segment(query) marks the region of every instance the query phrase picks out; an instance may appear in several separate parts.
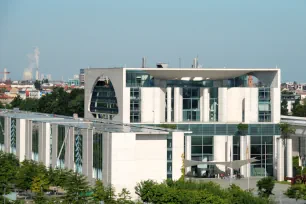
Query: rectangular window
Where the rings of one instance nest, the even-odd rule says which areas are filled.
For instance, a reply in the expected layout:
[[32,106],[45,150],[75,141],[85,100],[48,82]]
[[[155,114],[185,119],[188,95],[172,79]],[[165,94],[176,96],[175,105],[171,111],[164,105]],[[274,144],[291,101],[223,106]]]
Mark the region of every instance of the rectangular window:
[[200,109],[199,105],[200,99],[200,95],[199,93],[200,89],[198,88],[183,88],[183,121],[200,121]]

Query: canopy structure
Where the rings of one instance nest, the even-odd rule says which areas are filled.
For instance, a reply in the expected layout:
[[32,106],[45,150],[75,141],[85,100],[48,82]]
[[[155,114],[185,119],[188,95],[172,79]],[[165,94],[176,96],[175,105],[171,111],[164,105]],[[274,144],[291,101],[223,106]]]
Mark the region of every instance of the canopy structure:
[[238,160],[226,162],[210,161],[198,161],[188,160],[184,160],[185,164],[185,167],[197,166],[202,165],[221,165],[237,170],[239,170],[239,168],[249,163],[252,163],[258,161],[260,161],[255,158],[250,158],[252,159],[242,160]]

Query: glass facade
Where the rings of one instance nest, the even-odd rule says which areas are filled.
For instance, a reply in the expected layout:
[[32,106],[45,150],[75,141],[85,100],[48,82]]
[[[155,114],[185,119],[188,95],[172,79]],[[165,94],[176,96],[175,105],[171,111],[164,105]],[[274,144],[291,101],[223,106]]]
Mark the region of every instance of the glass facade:
[[258,121],[261,122],[271,122],[271,101],[270,92],[270,88],[259,88],[258,101],[258,106],[259,116]]
[[210,114],[209,118],[211,122],[215,122],[218,121],[218,88],[211,88],[210,91]]
[[81,134],[81,130],[79,128],[75,128],[74,143],[74,159],[75,171],[78,173],[82,173],[82,155],[83,135]]
[[[57,153],[59,157],[59,160],[57,162],[57,166],[60,168],[64,168],[65,158],[65,142],[64,144],[65,136],[65,126],[59,125],[58,126],[58,144]],[[63,149],[62,146],[62,144],[63,145]],[[62,151],[61,150],[62,147]]]
[[103,158],[103,134],[99,132],[95,132],[93,135],[93,178],[102,180],[102,176]]
[[4,137],[4,132],[5,122],[4,117],[0,117],[0,151],[4,151],[4,143],[5,145],[4,141],[5,135]]
[[200,88],[183,88],[183,121],[200,121]]
[[154,82],[153,77],[152,77],[147,73],[145,71],[139,70],[127,70],[126,73],[126,87],[154,87]]
[[15,118],[11,118],[10,136],[11,141],[10,150],[11,153],[16,154],[16,120]]
[[38,155],[39,155],[38,153],[39,149],[38,151],[39,139],[39,126],[37,122],[32,122],[32,160],[37,161],[38,161]]
[[136,122],[140,122],[141,120],[141,93],[139,88],[130,88],[130,122],[132,123]]
[[113,86],[110,80],[106,79],[104,80],[98,81],[93,90],[90,106],[90,111],[100,118],[107,119],[112,119],[114,115],[118,114],[118,109],[117,100]]
[[[251,137],[251,158],[255,157],[258,161],[252,164],[251,165],[251,175],[254,176],[265,176],[265,171],[267,174],[267,176],[273,176],[273,136],[275,135],[279,135],[279,132],[275,132],[278,130],[272,128],[270,124],[266,124],[256,125],[254,124],[249,126],[249,130]],[[279,126],[275,125],[275,128]]]

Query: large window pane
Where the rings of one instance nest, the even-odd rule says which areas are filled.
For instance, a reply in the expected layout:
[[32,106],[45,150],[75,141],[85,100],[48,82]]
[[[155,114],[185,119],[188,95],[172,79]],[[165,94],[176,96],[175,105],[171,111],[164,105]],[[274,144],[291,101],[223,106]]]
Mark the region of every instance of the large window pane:
[[192,146],[191,150],[192,148],[192,154],[202,154],[202,146]]
[[193,136],[191,137],[192,143],[192,145],[202,145],[202,136]]

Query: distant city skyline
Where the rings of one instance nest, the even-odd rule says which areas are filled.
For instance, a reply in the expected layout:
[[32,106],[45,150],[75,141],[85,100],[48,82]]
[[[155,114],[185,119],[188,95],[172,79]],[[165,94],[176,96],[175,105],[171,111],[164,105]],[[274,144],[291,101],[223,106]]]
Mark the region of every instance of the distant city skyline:
[[182,67],[190,67],[194,57],[199,56],[199,64],[205,67],[252,68],[272,68],[279,67],[282,71],[282,81],[289,81],[306,82],[305,72],[306,68],[306,1],[299,0],[295,1],[274,0],[270,1],[259,0],[255,1],[232,0],[208,1],[183,1],[175,0],[163,1],[159,0],[147,2],[139,0],[125,1],[61,1],[57,0],[47,1],[34,0],[30,1],[1,0],[0,5],[0,70],[6,68],[11,73],[8,77],[14,80],[22,79],[24,70],[29,67],[28,54],[33,52],[34,48],[38,47],[40,52],[39,67],[40,73],[51,74],[53,79],[72,78],[74,74],[78,74],[81,68],[92,67],[141,67],[141,57],[146,56],[148,67],[155,67],[156,62],[166,62],[171,67],[179,67],[179,57]]

